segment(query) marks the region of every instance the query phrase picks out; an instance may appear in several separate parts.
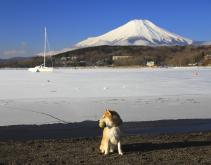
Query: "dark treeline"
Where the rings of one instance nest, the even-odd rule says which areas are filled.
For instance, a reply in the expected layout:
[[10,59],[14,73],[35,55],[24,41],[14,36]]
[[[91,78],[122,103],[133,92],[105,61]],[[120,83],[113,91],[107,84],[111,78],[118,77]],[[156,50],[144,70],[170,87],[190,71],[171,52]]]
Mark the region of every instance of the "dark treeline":
[[[161,66],[186,66],[194,64],[195,65],[205,66],[211,64],[211,58],[210,60],[211,52],[211,46],[170,46],[152,47],[146,46],[100,46],[94,47],[84,48],[66,52],[56,55],[52,57],[47,57],[47,65],[51,67],[52,61],[54,66],[58,67],[75,66],[132,66],[134,65],[145,66],[147,61],[154,61],[156,65]],[[20,59],[0,60],[0,67],[31,67],[42,64],[43,60],[43,57],[31,57],[33,58]],[[129,58],[124,58],[117,60],[113,60],[113,56],[129,56]]]

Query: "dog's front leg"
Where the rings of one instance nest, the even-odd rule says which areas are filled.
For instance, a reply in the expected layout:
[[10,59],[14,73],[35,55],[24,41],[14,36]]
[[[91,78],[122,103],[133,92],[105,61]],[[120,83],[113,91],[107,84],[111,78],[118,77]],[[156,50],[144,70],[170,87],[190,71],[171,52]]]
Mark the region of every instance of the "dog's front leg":
[[105,155],[108,155],[110,149],[109,142],[110,141],[108,141],[105,146]]
[[122,148],[121,150],[121,145],[120,140],[117,145],[118,145],[118,151],[119,155],[123,155]]

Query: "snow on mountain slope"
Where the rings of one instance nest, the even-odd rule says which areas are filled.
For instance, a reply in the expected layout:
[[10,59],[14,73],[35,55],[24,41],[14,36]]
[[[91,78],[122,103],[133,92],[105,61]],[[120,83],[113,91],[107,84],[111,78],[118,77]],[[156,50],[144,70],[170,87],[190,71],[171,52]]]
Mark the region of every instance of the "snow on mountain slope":
[[170,45],[168,46],[175,45],[188,45],[193,43],[192,39],[185,38],[176,34],[167,31],[157,26],[148,20],[133,20],[107,33],[97,37],[92,37],[80,42],[74,46],[78,48],[83,47],[87,47],[103,45],[144,45],[153,46]]

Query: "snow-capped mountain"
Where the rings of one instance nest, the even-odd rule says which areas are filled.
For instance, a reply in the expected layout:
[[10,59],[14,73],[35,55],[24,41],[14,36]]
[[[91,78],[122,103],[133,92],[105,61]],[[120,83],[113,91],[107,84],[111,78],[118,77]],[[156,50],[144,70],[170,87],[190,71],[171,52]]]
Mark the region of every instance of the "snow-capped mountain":
[[153,23],[148,20],[133,20],[111,31],[100,36],[94,37],[89,38],[76,44],[75,47],[78,48],[85,47],[89,47],[103,45],[138,45],[157,46],[166,45],[170,46],[175,45],[188,45],[193,43],[193,40],[192,40],[170,32],[159,27]]

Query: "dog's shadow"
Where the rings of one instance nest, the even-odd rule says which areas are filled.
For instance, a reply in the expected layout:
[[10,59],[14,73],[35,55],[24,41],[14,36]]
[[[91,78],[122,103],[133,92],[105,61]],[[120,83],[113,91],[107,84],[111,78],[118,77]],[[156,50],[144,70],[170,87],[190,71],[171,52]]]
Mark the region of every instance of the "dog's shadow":
[[178,142],[160,143],[136,143],[126,144],[122,145],[122,148],[125,153],[136,152],[144,152],[156,150],[169,149],[177,149],[181,148],[194,147],[207,146],[211,145],[211,141],[186,141],[182,142]]

